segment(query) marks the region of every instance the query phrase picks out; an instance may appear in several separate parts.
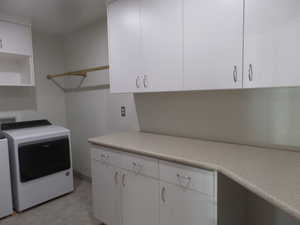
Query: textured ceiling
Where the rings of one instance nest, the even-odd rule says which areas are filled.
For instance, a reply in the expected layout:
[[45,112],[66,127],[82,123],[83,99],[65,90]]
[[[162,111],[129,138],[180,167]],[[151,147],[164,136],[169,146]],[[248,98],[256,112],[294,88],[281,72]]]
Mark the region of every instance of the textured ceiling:
[[106,13],[105,0],[0,0],[0,13],[11,16],[15,16],[27,18],[32,22],[33,29],[43,32],[62,35],[66,34],[98,20],[106,18]]

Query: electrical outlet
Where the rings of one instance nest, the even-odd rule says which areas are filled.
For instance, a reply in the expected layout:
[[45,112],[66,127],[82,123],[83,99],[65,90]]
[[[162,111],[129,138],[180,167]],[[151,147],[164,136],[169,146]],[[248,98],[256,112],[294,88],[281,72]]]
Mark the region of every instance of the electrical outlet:
[[125,106],[121,106],[121,115],[122,117],[126,117],[126,110]]

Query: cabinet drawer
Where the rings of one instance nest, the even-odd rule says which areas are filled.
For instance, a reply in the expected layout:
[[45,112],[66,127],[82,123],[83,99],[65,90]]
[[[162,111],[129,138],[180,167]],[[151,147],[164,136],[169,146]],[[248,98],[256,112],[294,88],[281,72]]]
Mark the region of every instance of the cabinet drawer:
[[185,188],[195,190],[213,197],[215,194],[215,173],[211,171],[186,166],[168,162],[164,161],[159,161],[160,179],[167,182],[178,185]]
[[99,161],[99,162],[108,164],[112,165],[119,168],[122,163],[122,154],[121,154],[110,149],[104,148],[92,148],[91,151],[91,156],[92,160]]
[[125,169],[131,171],[137,174],[140,174],[157,178],[159,177],[158,166],[158,160],[153,158],[149,158],[147,157],[129,154],[124,154],[123,159],[122,165],[124,170]]

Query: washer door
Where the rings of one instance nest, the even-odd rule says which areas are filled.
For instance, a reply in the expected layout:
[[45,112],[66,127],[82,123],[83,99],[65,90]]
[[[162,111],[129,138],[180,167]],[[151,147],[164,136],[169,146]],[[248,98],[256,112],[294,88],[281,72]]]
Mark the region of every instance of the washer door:
[[70,146],[68,137],[62,137],[58,139],[45,140],[33,143],[27,143],[20,145],[18,150],[19,160],[20,176],[20,180],[22,183],[42,177],[62,171],[66,170],[71,168],[70,153]]

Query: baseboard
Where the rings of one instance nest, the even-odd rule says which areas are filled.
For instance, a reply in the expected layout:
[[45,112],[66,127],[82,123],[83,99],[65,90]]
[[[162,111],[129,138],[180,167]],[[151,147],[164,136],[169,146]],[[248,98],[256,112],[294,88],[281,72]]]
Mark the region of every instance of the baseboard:
[[91,183],[92,181],[91,177],[85,175],[79,172],[74,170],[73,172],[74,176],[75,177],[86,181]]

